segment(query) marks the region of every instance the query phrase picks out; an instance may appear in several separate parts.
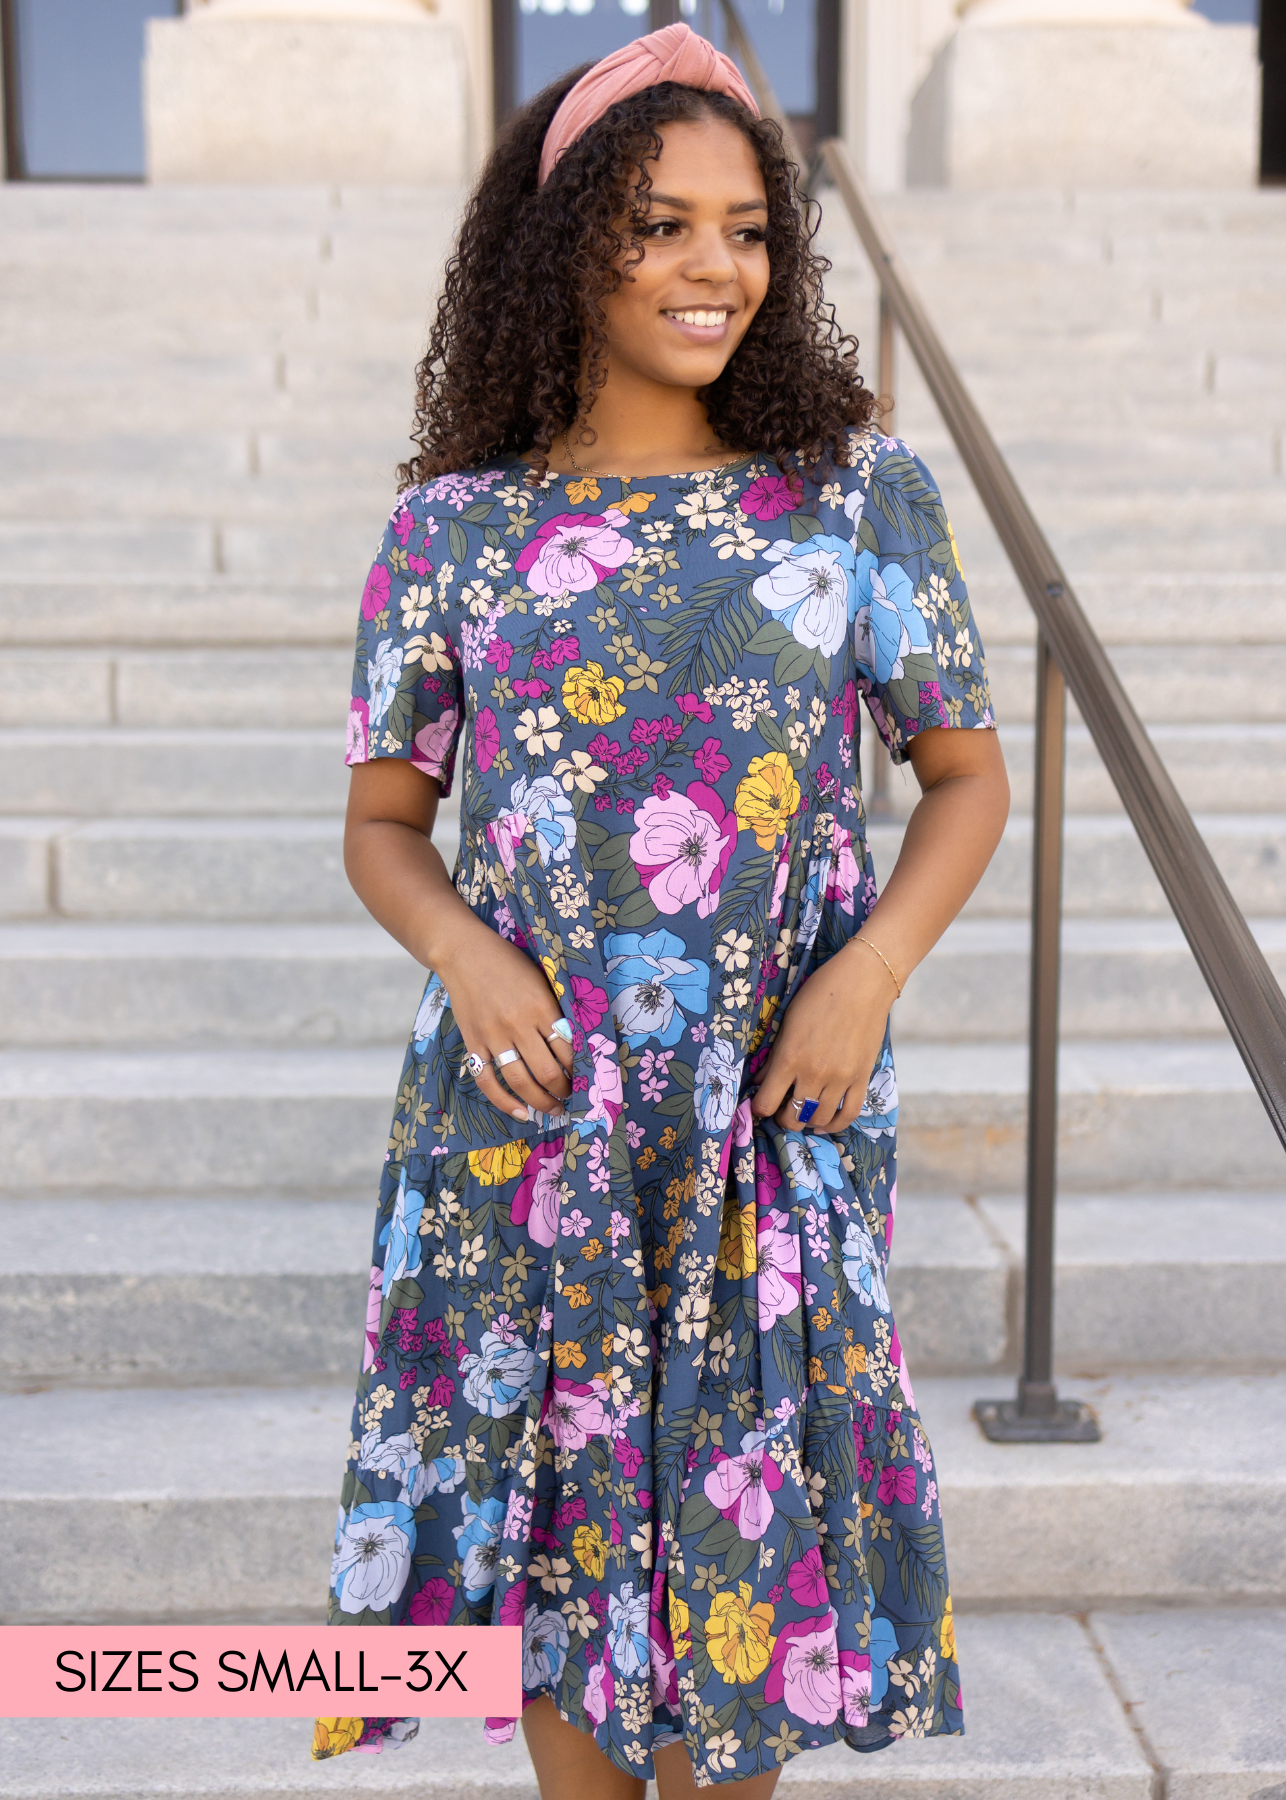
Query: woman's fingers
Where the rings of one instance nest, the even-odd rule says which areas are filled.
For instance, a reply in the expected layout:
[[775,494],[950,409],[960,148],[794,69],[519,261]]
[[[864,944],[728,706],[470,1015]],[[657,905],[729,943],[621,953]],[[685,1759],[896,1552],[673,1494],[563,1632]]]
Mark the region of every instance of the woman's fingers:
[[479,1071],[470,1070],[479,1089],[495,1108],[513,1118],[527,1122],[527,1108],[515,1106],[515,1095],[506,1092],[497,1078],[492,1062],[493,1053],[479,1046],[475,1053],[486,1065]]
[[782,1106],[790,1092],[794,1074],[790,1058],[779,1051],[771,1057],[752,1102],[751,1112],[755,1117],[766,1118],[776,1114]]
[[571,1095],[571,1082],[561,1063],[554,1054],[552,1046],[546,1042],[539,1028],[530,1028],[516,1043],[531,1074],[552,1100],[563,1101]]
[[[825,1133],[836,1128],[834,1122],[838,1116],[844,1097],[844,1084],[815,1078],[814,1086],[796,1079],[793,1094],[777,1112],[778,1123],[788,1130]],[[810,1099],[816,1103],[816,1108],[805,1122],[800,1116]]]

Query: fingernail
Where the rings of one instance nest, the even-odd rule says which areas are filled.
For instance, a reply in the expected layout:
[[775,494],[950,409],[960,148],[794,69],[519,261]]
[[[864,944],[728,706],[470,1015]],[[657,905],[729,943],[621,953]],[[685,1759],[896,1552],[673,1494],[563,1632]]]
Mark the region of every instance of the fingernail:
[[527,1114],[525,1110],[520,1110],[514,1109],[511,1116],[515,1119],[521,1121],[526,1122],[527,1118]]

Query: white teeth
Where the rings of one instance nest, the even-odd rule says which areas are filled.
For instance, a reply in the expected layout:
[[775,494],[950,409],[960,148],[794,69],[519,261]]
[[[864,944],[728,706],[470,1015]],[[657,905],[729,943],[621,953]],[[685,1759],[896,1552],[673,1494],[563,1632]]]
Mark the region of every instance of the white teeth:
[[727,309],[717,311],[697,310],[673,311],[668,315],[680,322],[701,327],[716,327],[724,325],[727,318]]

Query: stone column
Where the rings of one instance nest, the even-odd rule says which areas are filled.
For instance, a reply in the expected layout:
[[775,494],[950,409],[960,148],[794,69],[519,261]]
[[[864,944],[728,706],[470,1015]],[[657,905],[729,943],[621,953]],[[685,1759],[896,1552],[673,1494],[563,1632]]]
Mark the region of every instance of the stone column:
[[491,119],[472,119],[472,83],[462,26],[471,27],[487,0],[197,0],[183,18],[149,20],[144,71],[144,99],[149,179],[162,182],[457,185],[468,178]]
[[959,0],[960,27],[938,56],[913,102],[907,170],[912,184],[971,188],[1024,187],[1213,187],[1250,185],[1256,178],[1259,89],[1254,27],[1212,24],[1181,0]]

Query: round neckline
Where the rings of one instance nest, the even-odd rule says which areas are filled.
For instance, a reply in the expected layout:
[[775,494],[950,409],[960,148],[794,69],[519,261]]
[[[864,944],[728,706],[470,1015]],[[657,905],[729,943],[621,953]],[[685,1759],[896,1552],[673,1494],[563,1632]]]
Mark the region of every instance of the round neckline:
[[[589,470],[581,472],[547,472],[555,480],[564,483],[577,482],[589,479],[634,484],[652,481],[676,481],[693,479],[699,476],[728,473],[748,465],[756,460],[757,453],[747,453],[723,463],[698,469],[642,475],[607,473]],[[527,469],[532,466],[520,452],[512,460]]]

